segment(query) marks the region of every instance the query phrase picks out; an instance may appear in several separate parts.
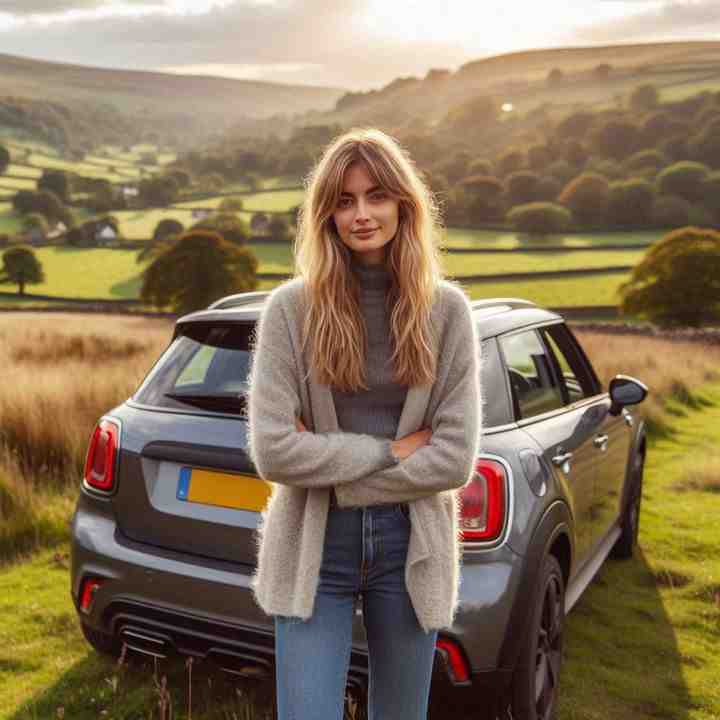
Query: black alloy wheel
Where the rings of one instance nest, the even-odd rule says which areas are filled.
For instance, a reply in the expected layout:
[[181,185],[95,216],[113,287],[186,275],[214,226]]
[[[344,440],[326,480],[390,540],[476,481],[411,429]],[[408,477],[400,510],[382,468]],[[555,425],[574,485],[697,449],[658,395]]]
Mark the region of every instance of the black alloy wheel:
[[526,638],[513,677],[509,701],[497,716],[502,720],[552,720],[556,716],[559,694],[559,685],[562,659],[565,610],[565,582],[559,562],[553,555],[547,555],[544,561],[532,607],[532,614]]

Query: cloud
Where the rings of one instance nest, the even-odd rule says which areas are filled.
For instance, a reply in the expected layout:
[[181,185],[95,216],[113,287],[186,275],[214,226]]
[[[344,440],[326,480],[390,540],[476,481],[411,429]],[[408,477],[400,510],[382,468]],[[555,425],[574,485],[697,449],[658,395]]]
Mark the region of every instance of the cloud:
[[[0,9],[3,13],[7,13],[17,16],[23,16],[60,13],[72,10],[92,10],[111,5],[111,0],[3,0],[0,4]],[[158,4],[158,0],[123,0],[126,5],[146,5],[150,6]]]
[[399,75],[424,74],[430,62],[434,66],[458,65],[467,59],[465,53],[450,44],[421,44],[373,37],[372,20],[364,16],[367,0],[278,0],[274,2],[238,1],[233,4],[213,7],[203,14],[152,13],[137,17],[108,16],[101,19],[88,18],[48,24],[42,28],[42,42],[38,42],[37,28],[21,26],[0,34],[3,51],[43,59],[108,67],[135,69],[192,66],[258,66],[275,69],[264,73],[264,79],[296,83],[330,85],[355,89],[381,86]]
[[[683,2],[677,1],[665,2],[660,5],[656,2],[652,3],[655,7],[626,17],[611,20],[577,29],[573,37],[581,41],[604,42],[637,39],[687,38],[701,36],[711,39],[720,29],[720,3],[716,0],[687,0]],[[636,0],[633,4],[642,5],[641,0]],[[649,0],[642,0],[650,4]]]

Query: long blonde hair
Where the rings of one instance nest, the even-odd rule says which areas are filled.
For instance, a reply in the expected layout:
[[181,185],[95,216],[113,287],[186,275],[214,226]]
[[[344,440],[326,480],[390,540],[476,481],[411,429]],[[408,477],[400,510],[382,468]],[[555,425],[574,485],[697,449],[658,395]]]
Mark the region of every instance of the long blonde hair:
[[430,315],[438,284],[442,278],[439,250],[440,221],[437,206],[411,159],[395,139],[379,130],[354,128],[332,141],[306,180],[306,194],[300,213],[294,249],[295,261],[294,275],[303,277],[308,309],[303,330],[305,343],[310,343],[311,364],[320,382],[348,392],[368,389],[366,374],[367,332],[360,309],[358,281],[351,270],[352,252],[340,239],[332,216],[342,191],[345,173],[353,163],[363,163],[374,182],[399,201],[399,220],[397,233],[386,247],[386,266],[391,279],[387,299],[390,321],[394,381],[408,385],[434,383],[436,371],[434,349],[437,343]]

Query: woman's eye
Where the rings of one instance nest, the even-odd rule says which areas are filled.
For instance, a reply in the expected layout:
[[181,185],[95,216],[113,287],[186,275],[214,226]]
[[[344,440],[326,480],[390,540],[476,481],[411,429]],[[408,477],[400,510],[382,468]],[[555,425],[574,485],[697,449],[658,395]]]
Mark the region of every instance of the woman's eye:
[[351,202],[352,201],[348,198],[340,198],[338,202],[338,207],[343,208],[349,207]]
[[386,199],[387,195],[385,192],[377,192],[372,194],[372,199],[376,201],[380,201]]

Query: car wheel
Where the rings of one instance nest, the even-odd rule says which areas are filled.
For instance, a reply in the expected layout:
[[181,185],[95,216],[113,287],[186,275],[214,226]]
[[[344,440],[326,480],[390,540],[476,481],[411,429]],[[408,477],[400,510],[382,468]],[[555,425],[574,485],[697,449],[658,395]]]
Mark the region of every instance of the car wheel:
[[613,547],[612,556],[621,559],[632,558],[638,539],[641,502],[642,498],[642,486],[644,462],[644,457],[641,453],[637,453],[634,462],[632,495],[621,520],[621,534]]
[[121,647],[119,641],[111,635],[96,630],[81,622],[81,629],[84,636],[88,643],[97,651],[102,654],[116,658],[120,656]]
[[556,716],[559,694],[559,684],[563,647],[563,635],[565,611],[565,582],[559,562],[553,555],[547,555],[544,561],[531,609],[532,613],[527,635],[522,646],[506,701],[502,703],[498,717],[504,720],[552,720]]

